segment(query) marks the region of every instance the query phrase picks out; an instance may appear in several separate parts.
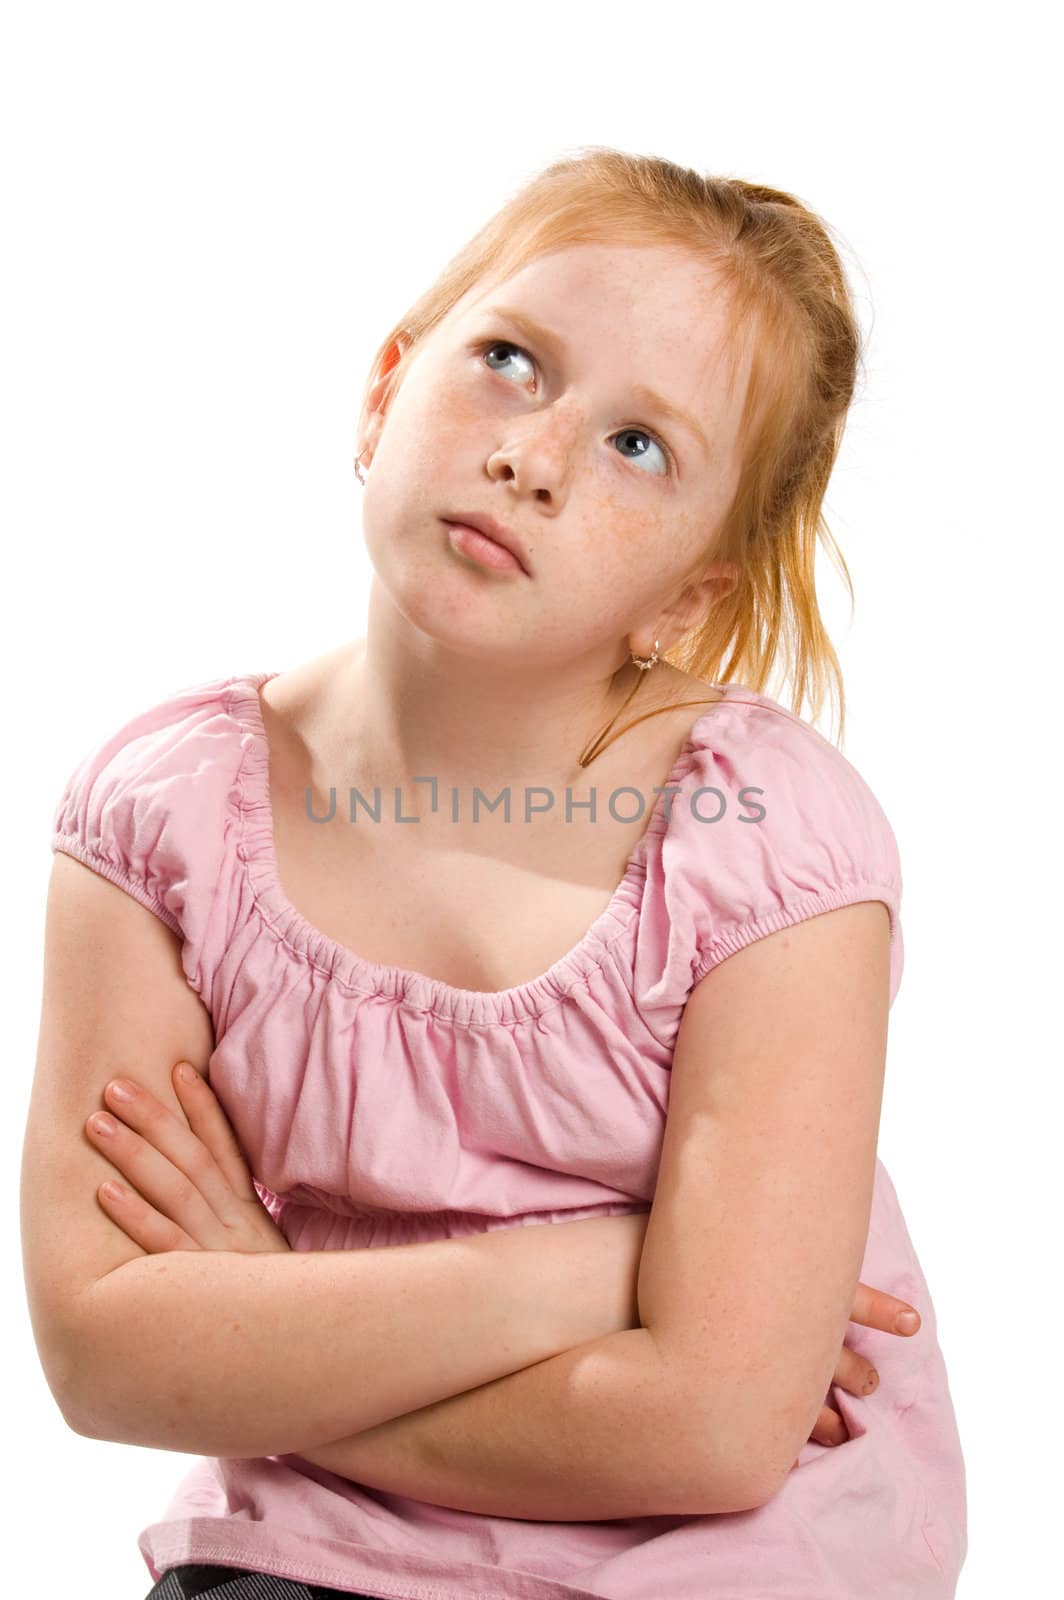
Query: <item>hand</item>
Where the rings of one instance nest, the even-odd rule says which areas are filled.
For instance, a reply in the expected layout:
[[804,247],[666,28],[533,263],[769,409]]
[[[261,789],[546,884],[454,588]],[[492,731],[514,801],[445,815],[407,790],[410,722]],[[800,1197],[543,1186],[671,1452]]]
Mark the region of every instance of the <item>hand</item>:
[[[920,1327],[919,1315],[912,1306],[883,1291],[877,1290],[859,1282],[856,1288],[850,1321],[904,1337],[911,1337]],[[878,1375],[871,1363],[848,1347],[844,1342],[838,1363],[833,1374],[833,1383],[848,1392],[862,1397],[873,1392],[878,1382]],[[822,1409],[810,1437],[813,1441],[826,1445],[835,1445],[849,1440],[849,1434],[839,1413],[825,1404]],[[912,1326],[897,1327],[897,1317],[907,1313],[913,1320]]]
[[285,1252],[291,1248],[260,1199],[232,1129],[215,1095],[200,1072],[184,1083],[179,1062],[171,1077],[187,1122],[183,1122],[146,1089],[126,1079],[115,1080],[133,1092],[131,1100],[120,1100],[114,1095],[115,1083],[106,1085],[106,1108],[116,1120],[112,1134],[101,1134],[90,1117],[85,1128],[92,1144],[136,1187],[115,1198],[102,1185],[97,1191],[98,1202],[111,1219],[149,1254],[178,1250],[218,1250],[244,1253]]

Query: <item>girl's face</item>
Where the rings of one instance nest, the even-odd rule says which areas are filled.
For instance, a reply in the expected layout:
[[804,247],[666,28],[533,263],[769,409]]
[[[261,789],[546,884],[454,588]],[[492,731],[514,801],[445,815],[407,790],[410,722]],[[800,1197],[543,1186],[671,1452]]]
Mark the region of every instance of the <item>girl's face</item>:
[[[573,246],[538,258],[499,285],[471,290],[419,345],[385,416],[375,410],[365,442],[364,532],[372,564],[399,613],[442,647],[516,668],[588,658],[612,672],[627,659],[630,635],[640,653],[675,642],[733,582],[733,573],[711,565],[702,585],[681,594],[683,574],[710,544],[737,488],[740,464],[736,436],[747,371],[741,366],[732,393],[724,353],[724,307],[710,267],[682,249],[593,245]],[[515,534],[530,572],[493,572],[454,547],[446,518],[491,514]]]

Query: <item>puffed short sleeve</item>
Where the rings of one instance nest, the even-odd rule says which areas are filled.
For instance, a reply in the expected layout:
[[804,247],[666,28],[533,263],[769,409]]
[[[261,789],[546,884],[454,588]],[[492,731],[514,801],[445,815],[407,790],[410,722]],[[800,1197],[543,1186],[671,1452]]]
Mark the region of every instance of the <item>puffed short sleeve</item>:
[[116,885],[150,911],[181,939],[184,970],[192,986],[201,989],[200,956],[203,940],[219,898],[225,891],[231,793],[243,752],[227,709],[226,690],[232,677],[183,690],[133,717],[80,761],[68,778],[53,816],[50,848],[75,858]]
[[840,751],[811,726],[762,696],[756,704],[723,706],[720,718],[708,717],[675,803],[677,808],[665,840],[670,895],[675,922],[690,950],[693,983],[730,955],[766,935],[829,910],[867,900],[880,900],[890,918],[890,1002],[899,990],[904,958],[900,916],[902,879],[895,833],[870,787]]

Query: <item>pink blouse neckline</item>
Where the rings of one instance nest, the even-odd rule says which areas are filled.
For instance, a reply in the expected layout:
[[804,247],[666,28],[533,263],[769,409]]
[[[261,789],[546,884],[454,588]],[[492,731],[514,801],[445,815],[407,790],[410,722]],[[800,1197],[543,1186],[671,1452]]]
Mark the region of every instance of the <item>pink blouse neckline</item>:
[[[382,995],[419,1012],[429,1011],[471,1024],[494,1025],[539,1015],[561,1002],[574,985],[587,980],[606,960],[611,945],[639,913],[650,842],[665,830],[665,792],[658,794],[647,826],[631,852],[622,877],[608,903],[576,945],[539,976],[499,991],[466,990],[410,969],[370,961],[315,927],[292,903],[281,885],[276,855],[269,781],[269,749],[259,692],[279,672],[263,672],[237,679],[226,688],[227,709],[248,736],[238,785],[241,826],[237,854],[243,860],[258,910],[267,925],[290,949],[351,993]],[[729,683],[707,685],[723,691],[725,697],[695,718],[666,782],[679,785],[690,769],[701,726],[744,686]]]

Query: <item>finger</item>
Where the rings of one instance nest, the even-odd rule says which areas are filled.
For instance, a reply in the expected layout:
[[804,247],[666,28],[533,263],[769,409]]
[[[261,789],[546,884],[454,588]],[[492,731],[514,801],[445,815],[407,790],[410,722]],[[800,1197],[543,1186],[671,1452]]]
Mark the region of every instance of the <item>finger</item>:
[[841,1416],[830,1407],[824,1406],[820,1411],[817,1422],[810,1436],[815,1442],[829,1446],[833,1446],[849,1441],[849,1435]]
[[[919,1314],[912,1305],[892,1295],[859,1282],[857,1286],[850,1316],[851,1321],[886,1332],[909,1337],[918,1330],[922,1322]],[[912,1325],[896,1323],[898,1316],[908,1314],[916,1319]]]
[[117,1185],[111,1179],[97,1189],[98,1202],[111,1220],[137,1244],[151,1255],[173,1250],[192,1250],[201,1248],[182,1228],[147,1204],[141,1196],[124,1185]]
[[[219,1169],[212,1153],[184,1118],[178,1117],[151,1092],[127,1077],[106,1085],[104,1096],[108,1111],[136,1133],[194,1187],[217,1219],[231,1217],[237,1208],[236,1198],[226,1177]],[[154,1204],[164,1210],[167,1196],[145,1186],[138,1172],[130,1175],[135,1187]],[[161,1182],[165,1169],[140,1152],[138,1157],[145,1163],[147,1175]],[[115,1093],[119,1084],[129,1091],[130,1098],[122,1099]],[[188,1228],[188,1223],[183,1215],[176,1219]]]
[[143,1200],[191,1237],[203,1248],[222,1249],[226,1247],[227,1231],[223,1223],[185,1172],[181,1171],[151,1143],[121,1121],[106,1114],[96,1113],[86,1121],[85,1130],[92,1144],[117,1169],[119,1177],[125,1177]]
[[832,1382],[855,1396],[865,1396],[873,1392],[878,1387],[878,1374],[872,1363],[845,1344],[843,1344]]
[[[188,1063],[181,1062],[175,1067],[172,1077],[178,1097],[192,1130],[210,1152],[233,1192],[241,1198],[258,1200],[251,1173],[228,1118],[204,1075]],[[192,1076],[184,1077],[184,1069]]]

